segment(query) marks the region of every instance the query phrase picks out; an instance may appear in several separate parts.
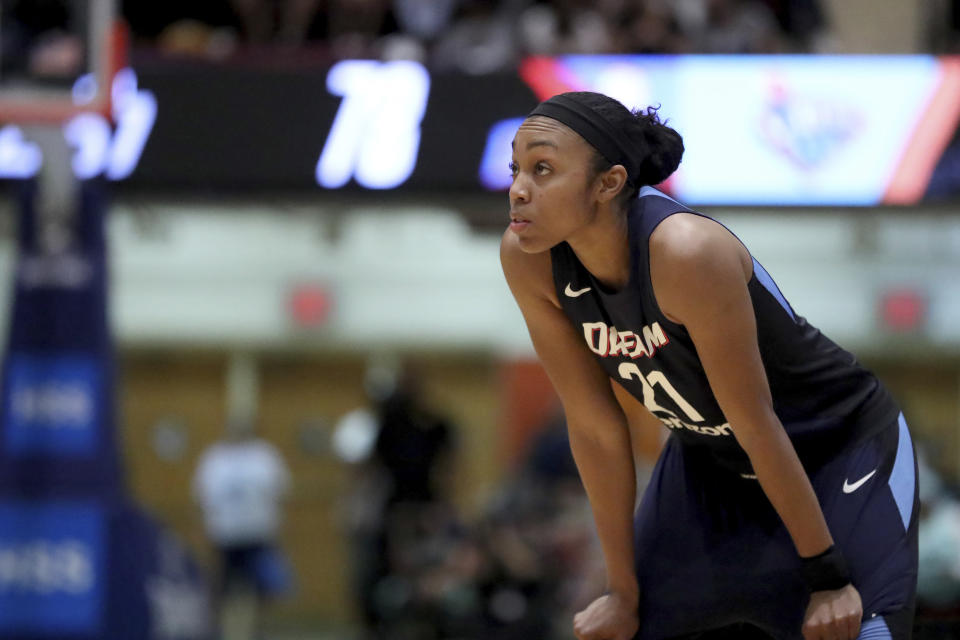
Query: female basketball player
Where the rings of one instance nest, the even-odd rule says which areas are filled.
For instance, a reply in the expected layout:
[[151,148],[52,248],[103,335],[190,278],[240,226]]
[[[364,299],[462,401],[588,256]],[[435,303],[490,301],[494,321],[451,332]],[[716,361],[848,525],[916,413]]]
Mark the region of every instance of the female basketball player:
[[[907,425],[886,389],[851,356],[796,314],[769,275],[730,231],[652,188],[676,170],[684,148],[679,134],[661,123],[654,109],[634,114],[613,99],[595,93],[567,93],[541,103],[520,126],[513,143],[510,225],[500,247],[503,268],[539,356],[564,404],[571,445],[594,514],[608,573],[608,591],[574,617],[578,640],[747,637],[751,632],[786,639],[909,638],[912,623],[917,557],[915,460]],[[672,431],[636,514],[634,470],[629,427],[658,420]]]

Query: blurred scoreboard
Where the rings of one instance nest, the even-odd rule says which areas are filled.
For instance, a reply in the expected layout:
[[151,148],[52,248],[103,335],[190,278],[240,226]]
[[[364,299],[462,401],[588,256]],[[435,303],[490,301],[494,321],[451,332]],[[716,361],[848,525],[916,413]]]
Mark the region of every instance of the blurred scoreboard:
[[[505,190],[509,185],[510,141],[523,118],[540,100],[562,91],[591,90],[611,94],[633,109],[660,104],[660,114],[683,135],[687,151],[679,170],[662,186],[676,197],[692,204],[759,205],[849,205],[908,204],[960,194],[960,141],[956,140],[960,103],[960,60],[927,56],[574,56],[526,59],[516,73],[479,76],[432,74],[416,62],[347,60],[327,68],[156,62],[121,71],[113,81],[113,123],[96,113],[80,114],[64,125],[64,133],[74,150],[74,172],[85,178],[102,174],[127,188],[154,191],[385,191],[457,193]],[[17,178],[35,174],[42,162],[41,153],[13,122],[0,127],[0,177]],[[90,92],[90,78],[81,78],[75,88],[78,101]]]

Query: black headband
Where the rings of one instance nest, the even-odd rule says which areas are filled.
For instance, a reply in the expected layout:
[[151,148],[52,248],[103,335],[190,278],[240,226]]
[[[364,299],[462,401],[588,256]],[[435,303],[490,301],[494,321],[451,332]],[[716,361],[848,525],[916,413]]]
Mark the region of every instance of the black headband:
[[605,159],[614,164],[621,164],[626,168],[629,182],[633,183],[639,174],[640,167],[628,149],[622,144],[623,134],[617,131],[606,119],[589,107],[564,94],[558,94],[539,104],[528,116],[545,116],[556,120],[567,126],[582,137],[595,148]]

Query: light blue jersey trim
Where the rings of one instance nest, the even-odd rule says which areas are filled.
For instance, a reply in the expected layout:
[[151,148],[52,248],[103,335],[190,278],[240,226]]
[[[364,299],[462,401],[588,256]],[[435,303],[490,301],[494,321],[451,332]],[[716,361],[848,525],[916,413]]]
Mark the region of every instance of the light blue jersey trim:
[[861,626],[861,630],[857,640],[892,640],[892,635],[887,626],[885,620],[881,617],[876,617],[864,622]]
[[764,286],[770,294],[774,296],[779,303],[793,320],[796,321],[796,318],[792,309],[769,274],[757,260],[753,257],[754,274],[759,282]]
[[909,526],[913,508],[916,483],[914,457],[911,437],[904,417],[901,412],[898,419],[899,429],[898,448],[896,457],[892,471],[888,481],[905,528]]
[[638,197],[653,196],[661,197],[671,201],[677,204],[685,211],[689,210],[689,208],[673,198],[651,186],[643,186],[638,192]]

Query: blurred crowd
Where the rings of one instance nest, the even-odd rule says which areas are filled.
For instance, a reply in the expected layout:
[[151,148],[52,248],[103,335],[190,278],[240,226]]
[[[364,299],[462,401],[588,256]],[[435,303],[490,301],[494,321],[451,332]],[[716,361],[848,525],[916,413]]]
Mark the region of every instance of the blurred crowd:
[[351,546],[352,585],[365,630],[364,640],[486,640],[569,639],[573,613],[602,591],[604,576],[587,502],[570,453],[563,416],[556,416],[542,429],[512,477],[502,483],[477,513],[467,517],[456,505],[451,494],[458,459],[463,455],[457,444],[456,427],[431,410],[414,377],[408,374],[388,394],[375,394],[372,405],[346,415],[337,426],[334,448],[351,469],[350,489],[342,501],[341,522]]
[[724,54],[817,51],[827,32],[827,21],[819,0],[246,0],[176,0],[160,3],[125,0],[122,9],[138,42],[165,51],[217,59],[263,51],[264,46],[294,55],[339,59],[350,58],[415,59],[439,69],[450,68],[471,73],[483,73],[512,68],[522,56],[585,53],[713,53]]
[[919,489],[921,504],[919,534],[919,553],[917,607],[917,623],[914,636],[917,640],[937,640],[956,637],[960,626],[960,489],[949,474],[940,473],[931,461],[926,449],[920,445],[918,452]]

